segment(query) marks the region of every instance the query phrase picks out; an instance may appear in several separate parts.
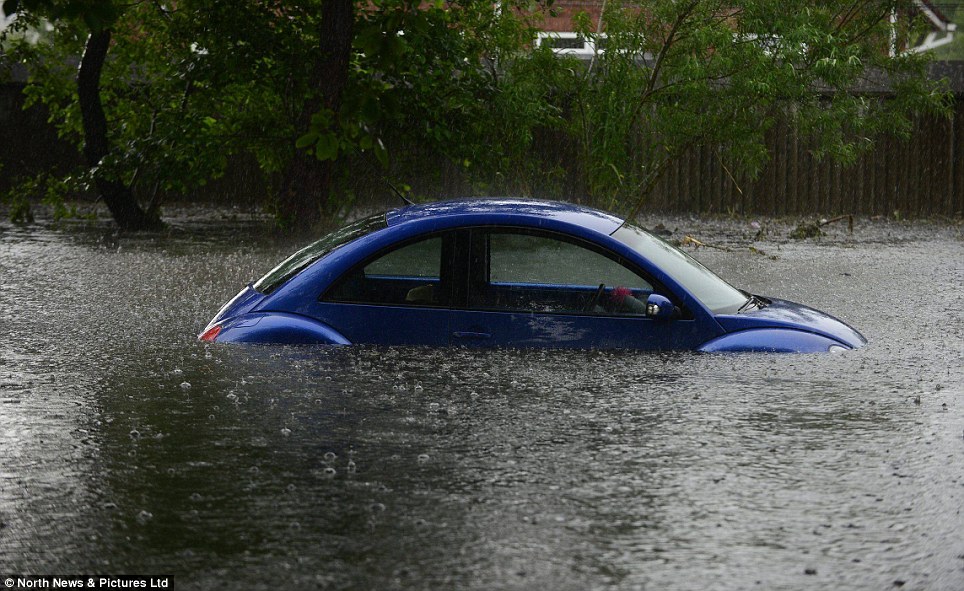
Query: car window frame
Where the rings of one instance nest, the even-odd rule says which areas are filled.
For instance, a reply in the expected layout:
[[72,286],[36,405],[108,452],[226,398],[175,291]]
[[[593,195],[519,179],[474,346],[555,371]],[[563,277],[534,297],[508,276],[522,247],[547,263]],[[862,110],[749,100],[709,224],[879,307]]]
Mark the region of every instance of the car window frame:
[[[332,304],[429,309],[453,309],[453,300],[457,299],[459,291],[457,285],[461,276],[457,240],[458,228],[447,228],[413,236],[394,242],[375,251],[351,266],[327,286],[316,298],[318,302]],[[383,257],[417,243],[433,239],[442,238],[440,257],[439,283],[447,273],[452,277],[448,303],[392,302],[370,302],[333,299],[331,295],[355,273]],[[446,238],[449,234],[454,245],[446,246]]]
[[[524,313],[559,316],[577,316],[591,318],[614,318],[639,319],[647,316],[629,314],[588,312],[576,310],[558,311],[547,311],[510,308],[503,309],[481,308],[471,306],[473,291],[480,282],[476,268],[481,262],[479,258],[484,258],[483,283],[491,285],[491,254],[490,241],[487,240],[483,248],[476,243],[476,234],[481,234],[487,238],[494,233],[517,234],[559,240],[591,251],[607,258],[638,276],[652,286],[652,293],[663,295],[681,310],[681,320],[693,319],[693,315],[686,308],[678,296],[639,265],[605,246],[591,240],[556,230],[524,226],[502,225],[485,225],[466,228],[470,233],[470,245],[466,271],[468,286],[465,302],[465,310],[476,312],[517,314]],[[480,247],[483,253],[476,252]]]

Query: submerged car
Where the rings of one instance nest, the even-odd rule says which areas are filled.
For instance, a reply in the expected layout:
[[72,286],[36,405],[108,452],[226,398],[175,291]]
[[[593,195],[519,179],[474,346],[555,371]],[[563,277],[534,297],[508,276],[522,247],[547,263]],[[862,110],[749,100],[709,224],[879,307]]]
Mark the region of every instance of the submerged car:
[[475,199],[412,205],[357,220],[297,252],[228,301],[198,337],[207,342],[314,344],[450,345],[661,350],[804,352],[821,352],[859,348],[867,342],[854,328],[822,312],[794,303],[751,294],[731,286],[690,256],[637,225],[604,212],[567,203],[514,199]]

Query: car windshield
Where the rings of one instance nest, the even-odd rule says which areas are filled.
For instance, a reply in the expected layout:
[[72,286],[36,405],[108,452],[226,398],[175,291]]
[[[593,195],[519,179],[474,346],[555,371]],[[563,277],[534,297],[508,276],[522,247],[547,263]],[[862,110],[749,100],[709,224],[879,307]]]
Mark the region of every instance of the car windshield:
[[269,294],[310,264],[341,246],[355,239],[387,226],[385,213],[380,213],[356,221],[330,233],[322,238],[295,253],[270,271],[253,285],[254,289],[265,294]]
[[665,272],[700,301],[714,314],[736,313],[748,300],[748,296],[726,282],[693,258],[662,239],[631,223],[627,222],[613,233],[613,237],[633,249]]

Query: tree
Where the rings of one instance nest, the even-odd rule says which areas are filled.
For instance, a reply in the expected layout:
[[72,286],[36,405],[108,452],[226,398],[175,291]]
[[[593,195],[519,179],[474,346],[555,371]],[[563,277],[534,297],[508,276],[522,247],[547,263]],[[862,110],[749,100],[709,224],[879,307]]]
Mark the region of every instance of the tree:
[[668,165],[695,145],[712,146],[730,169],[754,175],[768,158],[764,136],[778,119],[813,141],[813,152],[848,164],[873,146],[873,138],[881,133],[909,134],[915,112],[948,113],[950,96],[943,82],[926,79],[926,56],[899,51],[900,40],[909,37],[916,26],[912,2],[905,0],[864,1],[764,0],[685,0],[677,2],[609,0],[600,25],[584,14],[576,18],[581,34],[606,46],[586,68],[573,67],[563,94],[571,110],[566,131],[580,149],[588,195],[614,208],[621,205],[637,211]]
[[[180,0],[169,5],[147,0],[121,4],[109,0],[6,0],[3,7],[18,9],[20,27],[47,17],[55,24],[51,44],[17,44],[18,56],[32,64],[28,100],[46,104],[62,136],[78,140],[90,167],[74,180],[95,185],[121,227],[152,227],[164,195],[183,194],[223,174],[232,158],[250,154],[257,162],[281,226],[303,230],[348,203],[360,177],[391,177],[406,183],[447,160],[481,190],[534,195],[565,183],[581,187],[588,200],[615,209],[638,210],[667,166],[694,145],[713,146],[729,171],[753,174],[768,157],[763,135],[780,119],[813,140],[814,152],[848,162],[870,148],[877,133],[908,133],[913,112],[946,112],[948,96],[940,82],[926,80],[923,56],[900,53],[899,40],[913,33],[912,0],[635,0],[606,0],[601,24],[579,15],[575,29],[606,48],[586,64],[532,45],[539,18],[551,3],[475,1],[415,3],[408,0]],[[571,147],[572,158],[547,161],[534,149],[541,139]],[[75,80],[69,56],[82,54],[81,75]]]
[[[292,155],[283,175],[278,204],[282,224],[290,227],[298,224],[308,228],[321,218],[321,208],[329,199],[334,171],[334,160],[337,156],[337,139],[329,129],[335,124],[336,114],[340,113],[349,79],[355,16],[354,0],[324,0],[321,4],[321,17],[318,24],[317,46],[309,75],[309,96],[303,103],[295,120],[295,130],[307,130],[313,125],[321,130],[313,151],[298,150]],[[302,140],[299,145],[306,147],[312,142]]]
[[[534,29],[527,16],[536,3],[503,2],[499,11],[489,1],[469,0],[446,2],[415,3],[404,0],[380,0],[355,6],[347,79],[325,77],[339,82],[329,85],[326,103],[313,111],[296,147],[309,150],[315,158],[337,170],[358,163],[360,156],[370,155],[382,169],[379,174],[389,175],[389,160],[412,163],[419,159],[448,160],[466,168],[478,163],[482,171],[492,171],[505,144],[492,141],[492,115],[500,106],[500,75],[503,64],[520,56],[534,37]],[[331,189],[318,182],[314,192],[292,174],[288,187],[302,186],[301,190],[288,190],[282,197],[296,199],[308,196],[309,205],[331,201],[323,193]],[[375,166],[367,161],[363,174],[368,175]],[[533,120],[522,123],[524,129],[539,122]],[[330,100],[336,96],[342,99],[336,103]]]
[[[242,154],[253,154],[273,189],[275,210],[282,226],[307,228],[345,202],[332,191],[361,162],[366,174],[387,175],[391,143],[402,161],[413,143],[423,152],[466,162],[465,154],[483,152],[464,147],[480,145],[487,100],[493,93],[492,65],[498,52],[517,51],[532,38],[515,10],[496,13],[488,1],[416,4],[403,0],[382,0],[357,4],[351,0],[238,1],[182,0],[169,7],[146,1],[128,3],[122,12],[105,0],[26,0],[18,5],[25,24],[49,17],[56,26],[50,45],[18,45],[19,57],[30,62],[33,74],[27,97],[50,108],[63,136],[84,139],[87,131],[77,97],[65,82],[70,70],[64,67],[91,29],[90,18],[105,34],[90,36],[111,52],[103,64],[100,93],[111,114],[107,120],[114,143],[108,155],[101,155],[93,178],[124,183],[155,214],[163,194],[184,192],[222,174],[229,158]],[[105,18],[95,13],[101,6],[114,9]]]
[[146,211],[137,203],[128,184],[108,170],[101,170],[111,156],[112,150],[106,116],[101,98],[101,76],[112,38],[112,27],[119,17],[119,7],[109,0],[5,0],[3,7],[6,14],[28,12],[36,16],[43,16],[54,21],[67,21],[85,28],[87,33],[82,56],[76,79],[76,102],[83,131],[83,153],[100,196],[121,228],[131,230],[157,229],[161,226],[159,217],[153,212]]

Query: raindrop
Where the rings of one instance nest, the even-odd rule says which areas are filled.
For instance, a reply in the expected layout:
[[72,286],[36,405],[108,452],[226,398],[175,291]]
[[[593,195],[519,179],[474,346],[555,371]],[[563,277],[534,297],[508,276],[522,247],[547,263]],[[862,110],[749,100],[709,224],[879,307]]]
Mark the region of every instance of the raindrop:
[[290,428],[285,427],[283,428],[282,428],[280,432],[282,436],[286,437],[290,436],[291,432]]
[[419,464],[423,464],[427,463],[429,459],[429,455],[427,454],[420,454],[417,458],[417,460]]
[[235,402],[238,400],[238,396],[232,392],[225,397],[233,402]]
[[199,493],[195,492],[190,495],[190,500],[193,502],[199,502],[204,498]]
[[186,390],[191,388],[191,384],[189,382],[185,381],[180,384],[180,386],[181,388]]
[[357,469],[355,461],[349,460],[347,464],[347,469],[348,473],[354,474],[355,473]]
[[323,472],[325,477],[330,479],[335,477],[336,476],[336,472],[335,468],[329,466],[325,468]]
[[440,404],[436,402],[433,402],[429,404],[429,410],[434,413],[438,412],[440,408]]
[[287,491],[289,492],[293,492],[295,491],[297,487],[293,484],[289,484],[287,487]]
[[371,504],[369,508],[372,513],[380,513],[385,511],[386,507],[384,504],[377,502]]
[[136,429],[132,429],[129,434],[132,439],[138,439],[141,437],[141,433],[137,430]]
[[143,525],[150,521],[153,517],[153,514],[145,510],[141,510],[136,517],[137,522]]

